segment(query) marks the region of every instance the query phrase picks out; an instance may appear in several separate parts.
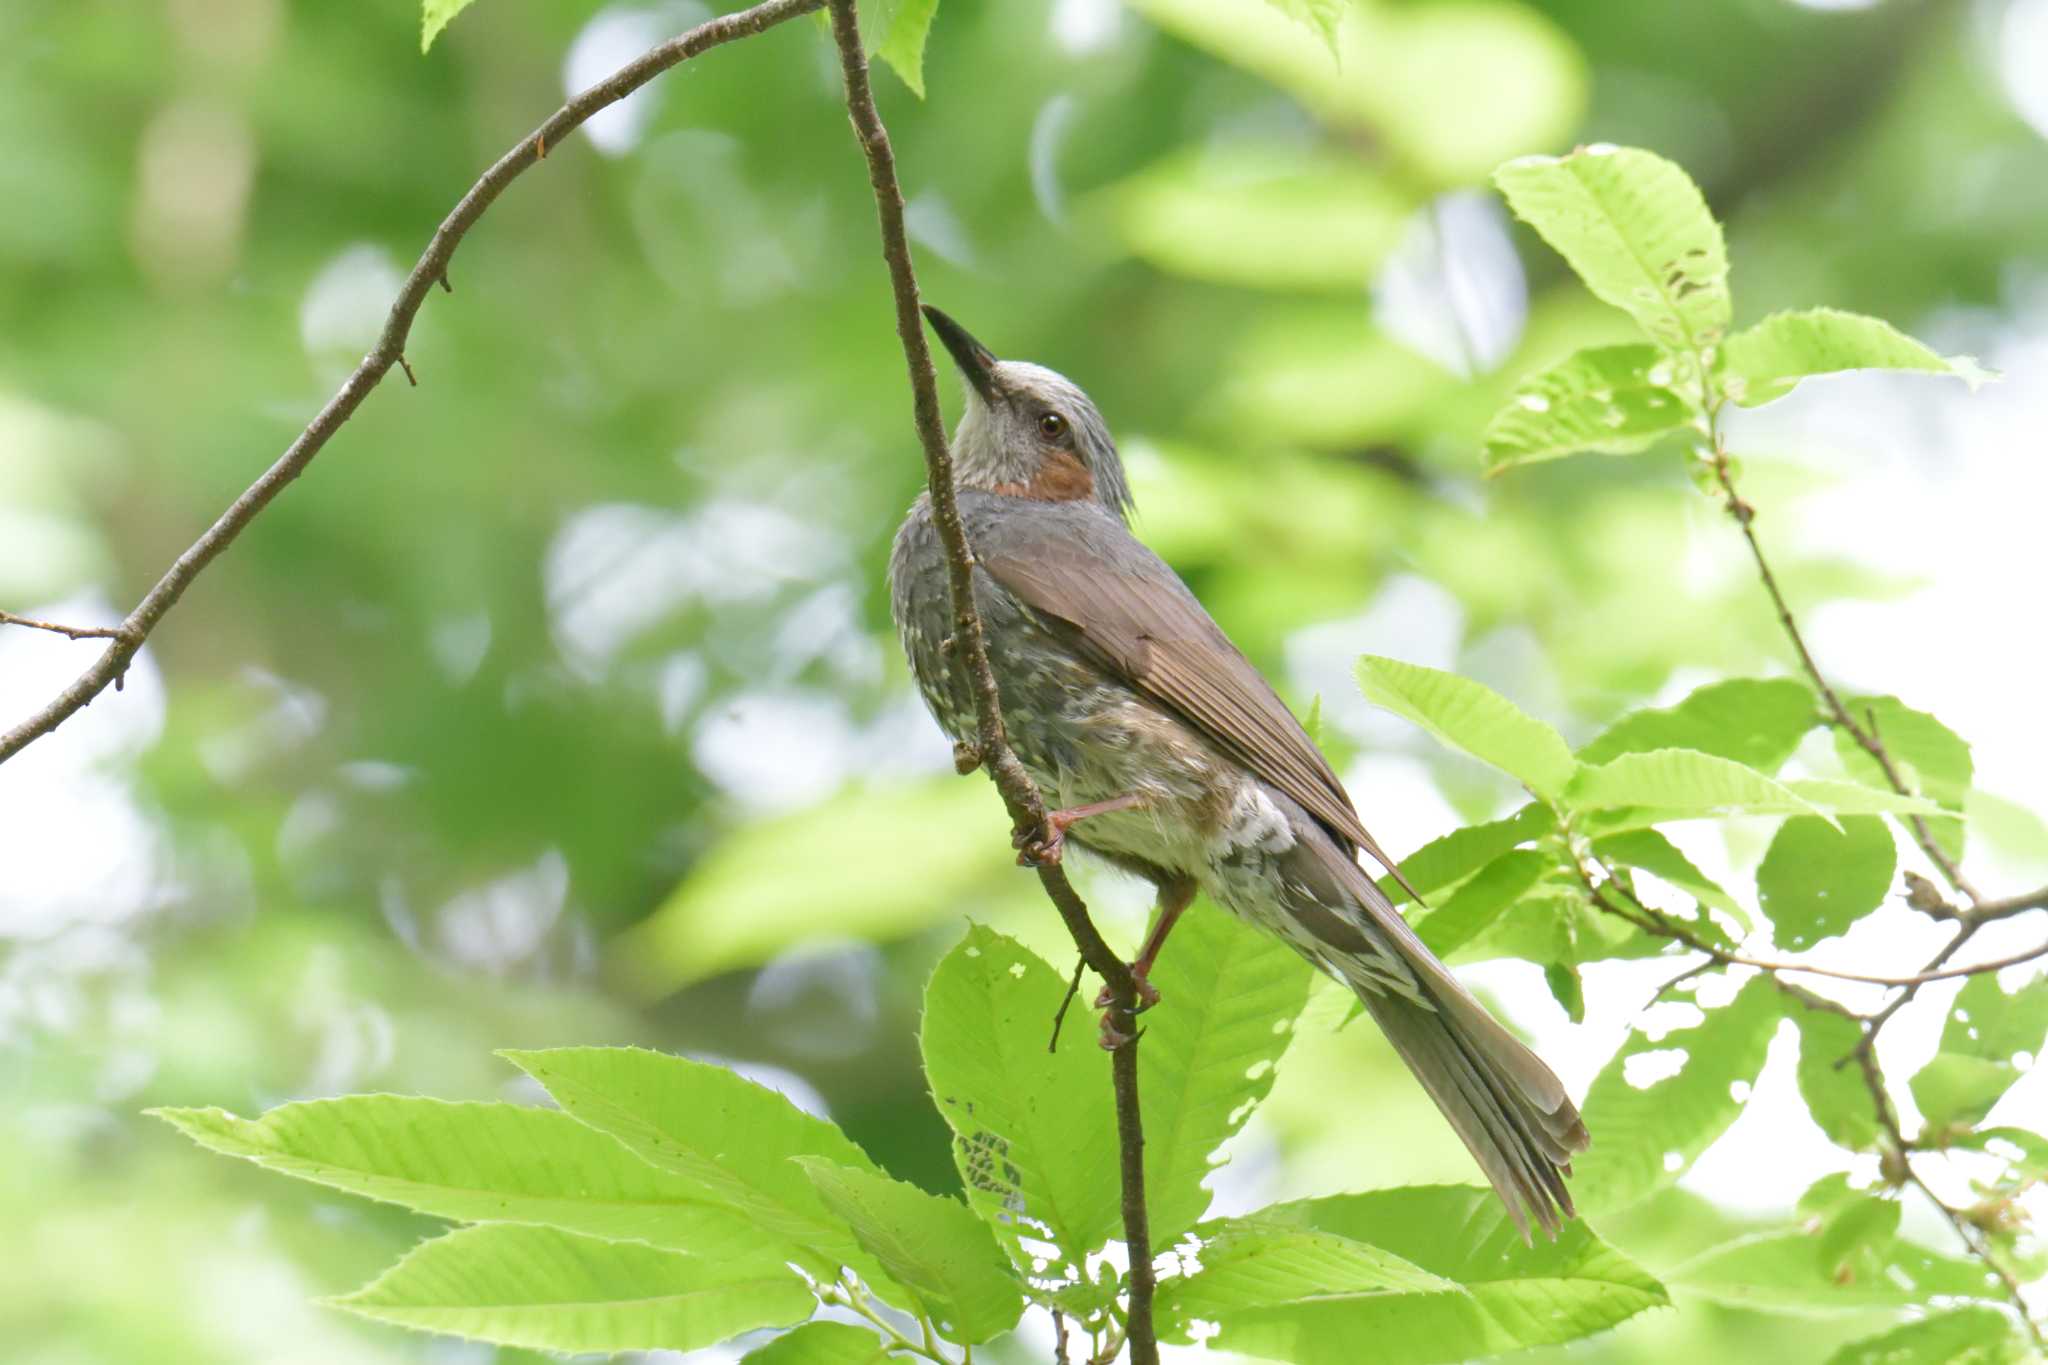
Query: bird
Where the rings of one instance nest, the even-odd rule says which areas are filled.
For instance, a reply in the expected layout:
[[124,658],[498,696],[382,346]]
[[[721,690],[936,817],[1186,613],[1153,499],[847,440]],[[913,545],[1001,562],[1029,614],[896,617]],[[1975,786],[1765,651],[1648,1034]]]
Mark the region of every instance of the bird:
[[[1575,1208],[1565,1180],[1590,1137],[1565,1088],[1545,1063],[1487,1011],[1418,937],[1357,859],[1361,850],[1401,878],[1365,827],[1332,767],[1282,700],[1173,570],[1130,531],[1133,496],[1115,441],[1097,406],[1068,378],[1032,362],[1000,360],[948,314],[927,304],[923,314],[965,378],[965,408],[949,443],[960,516],[971,553],[973,590],[1009,745],[1048,800],[1046,829],[1024,840],[1022,861],[1058,861],[1069,841],[1155,887],[1154,919],[1132,968],[1145,1006],[1159,1003],[1147,979],[1175,923],[1200,892],[1238,918],[1279,937],[1323,972],[1349,986],[1471,1153],[1526,1242],[1532,1220],[1554,1239]],[[913,504],[891,547],[890,606],[919,692],[943,731],[968,746],[978,731],[973,695],[954,662],[947,562],[928,490]],[[1106,1014],[1104,1047],[1124,1041]]]

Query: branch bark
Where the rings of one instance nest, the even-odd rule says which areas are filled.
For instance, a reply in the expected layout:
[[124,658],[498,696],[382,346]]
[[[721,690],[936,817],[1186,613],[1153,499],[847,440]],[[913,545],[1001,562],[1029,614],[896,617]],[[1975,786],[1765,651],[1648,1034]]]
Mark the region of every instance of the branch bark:
[[442,222],[403,285],[377,341],[343,385],[285,451],[171,566],[116,629],[73,635],[100,634],[113,641],[100,658],[42,709],[0,736],[0,763],[55,729],[122,677],[151,633],[196,579],[292,480],[298,477],[394,365],[405,368],[403,349],[415,317],[429,292],[438,284],[446,289],[448,266],[460,241],[512,181],[598,111],[619,101],[661,73],[712,48],[753,35],[819,8],[823,0],[766,0],[752,8],[714,18],[662,44],[569,101],[502,156],[472,186]]
[[[866,55],[860,37],[855,0],[829,0],[832,27],[842,69],[849,116],[868,166],[895,303],[897,330],[909,371],[915,425],[925,460],[936,526],[946,553],[953,620],[952,657],[971,689],[977,717],[976,753],[961,757],[977,759],[997,786],[1016,832],[1049,839],[1045,801],[1006,740],[997,688],[973,594],[973,556],[958,511],[954,474],[903,216],[904,204],[889,140],[873,98]],[[1124,1041],[1113,1053],[1113,1078],[1121,1160],[1122,1210],[1129,1261],[1129,1299],[1125,1328],[1133,1365],[1157,1365],[1158,1351],[1152,1315],[1155,1283],[1149,1239],[1137,1070],[1136,983],[1127,965],[1102,938],[1058,863],[1040,862],[1036,868],[1043,889],[1063,919],[1085,963],[1106,981]]]

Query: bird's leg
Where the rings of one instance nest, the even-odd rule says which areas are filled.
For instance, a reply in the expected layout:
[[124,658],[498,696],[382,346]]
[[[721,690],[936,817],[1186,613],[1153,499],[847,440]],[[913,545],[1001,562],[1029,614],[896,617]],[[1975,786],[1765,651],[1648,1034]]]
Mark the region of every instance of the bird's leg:
[[1043,831],[1019,832],[1013,836],[1013,846],[1019,849],[1018,862],[1021,866],[1057,865],[1062,859],[1065,832],[1074,824],[1088,817],[1141,807],[1147,799],[1136,793],[1127,793],[1103,801],[1047,812]]
[[[1149,1009],[1159,1003],[1161,996],[1148,980],[1170,931],[1194,899],[1198,885],[1192,877],[1181,875],[1160,884],[1158,888],[1157,915],[1137,958],[1129,965],[1139,994],[1135,1013]],[[1106,984],[1094,1003],[1105,1012],[1101,1015],[1101,1044],[1107,1050],[1112,1050],[1129,1039],[1113,1022],[1113,994]]]

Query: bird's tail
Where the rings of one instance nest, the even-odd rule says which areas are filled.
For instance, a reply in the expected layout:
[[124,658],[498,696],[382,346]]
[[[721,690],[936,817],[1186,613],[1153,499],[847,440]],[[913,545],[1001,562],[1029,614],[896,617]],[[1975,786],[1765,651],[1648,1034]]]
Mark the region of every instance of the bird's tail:
[[1322,941],[1314,957],[1353,988],[1370,1014],[1458,1134],[1496,1190],[1526,1241],[1532,1221],[1554,1238],[1562,1220],[1576,1214],[1566,1182],[1573,1155],[1589,1147],[1588,1132],[1562,1084],[1541,1059],[1495,1019],[1426,946],[1362,869],[1332,847],[1315,850],[1335,864],[1347,913],[1310,915],[1301,925]]

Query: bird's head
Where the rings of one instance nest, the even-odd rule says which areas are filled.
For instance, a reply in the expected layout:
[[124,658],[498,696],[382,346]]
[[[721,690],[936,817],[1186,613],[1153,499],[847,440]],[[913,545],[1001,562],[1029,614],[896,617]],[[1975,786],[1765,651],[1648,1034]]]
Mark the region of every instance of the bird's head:
[[1068,379],[1044,367],[1021,361],[1000,361],[947,314],[927,304],[924,314],[968,381],[966,408],[951,443],[958,485],[1044,501],[1096,500],[1126,520],[1133,503],[1122,463],[1105,421],[1089,397]]

